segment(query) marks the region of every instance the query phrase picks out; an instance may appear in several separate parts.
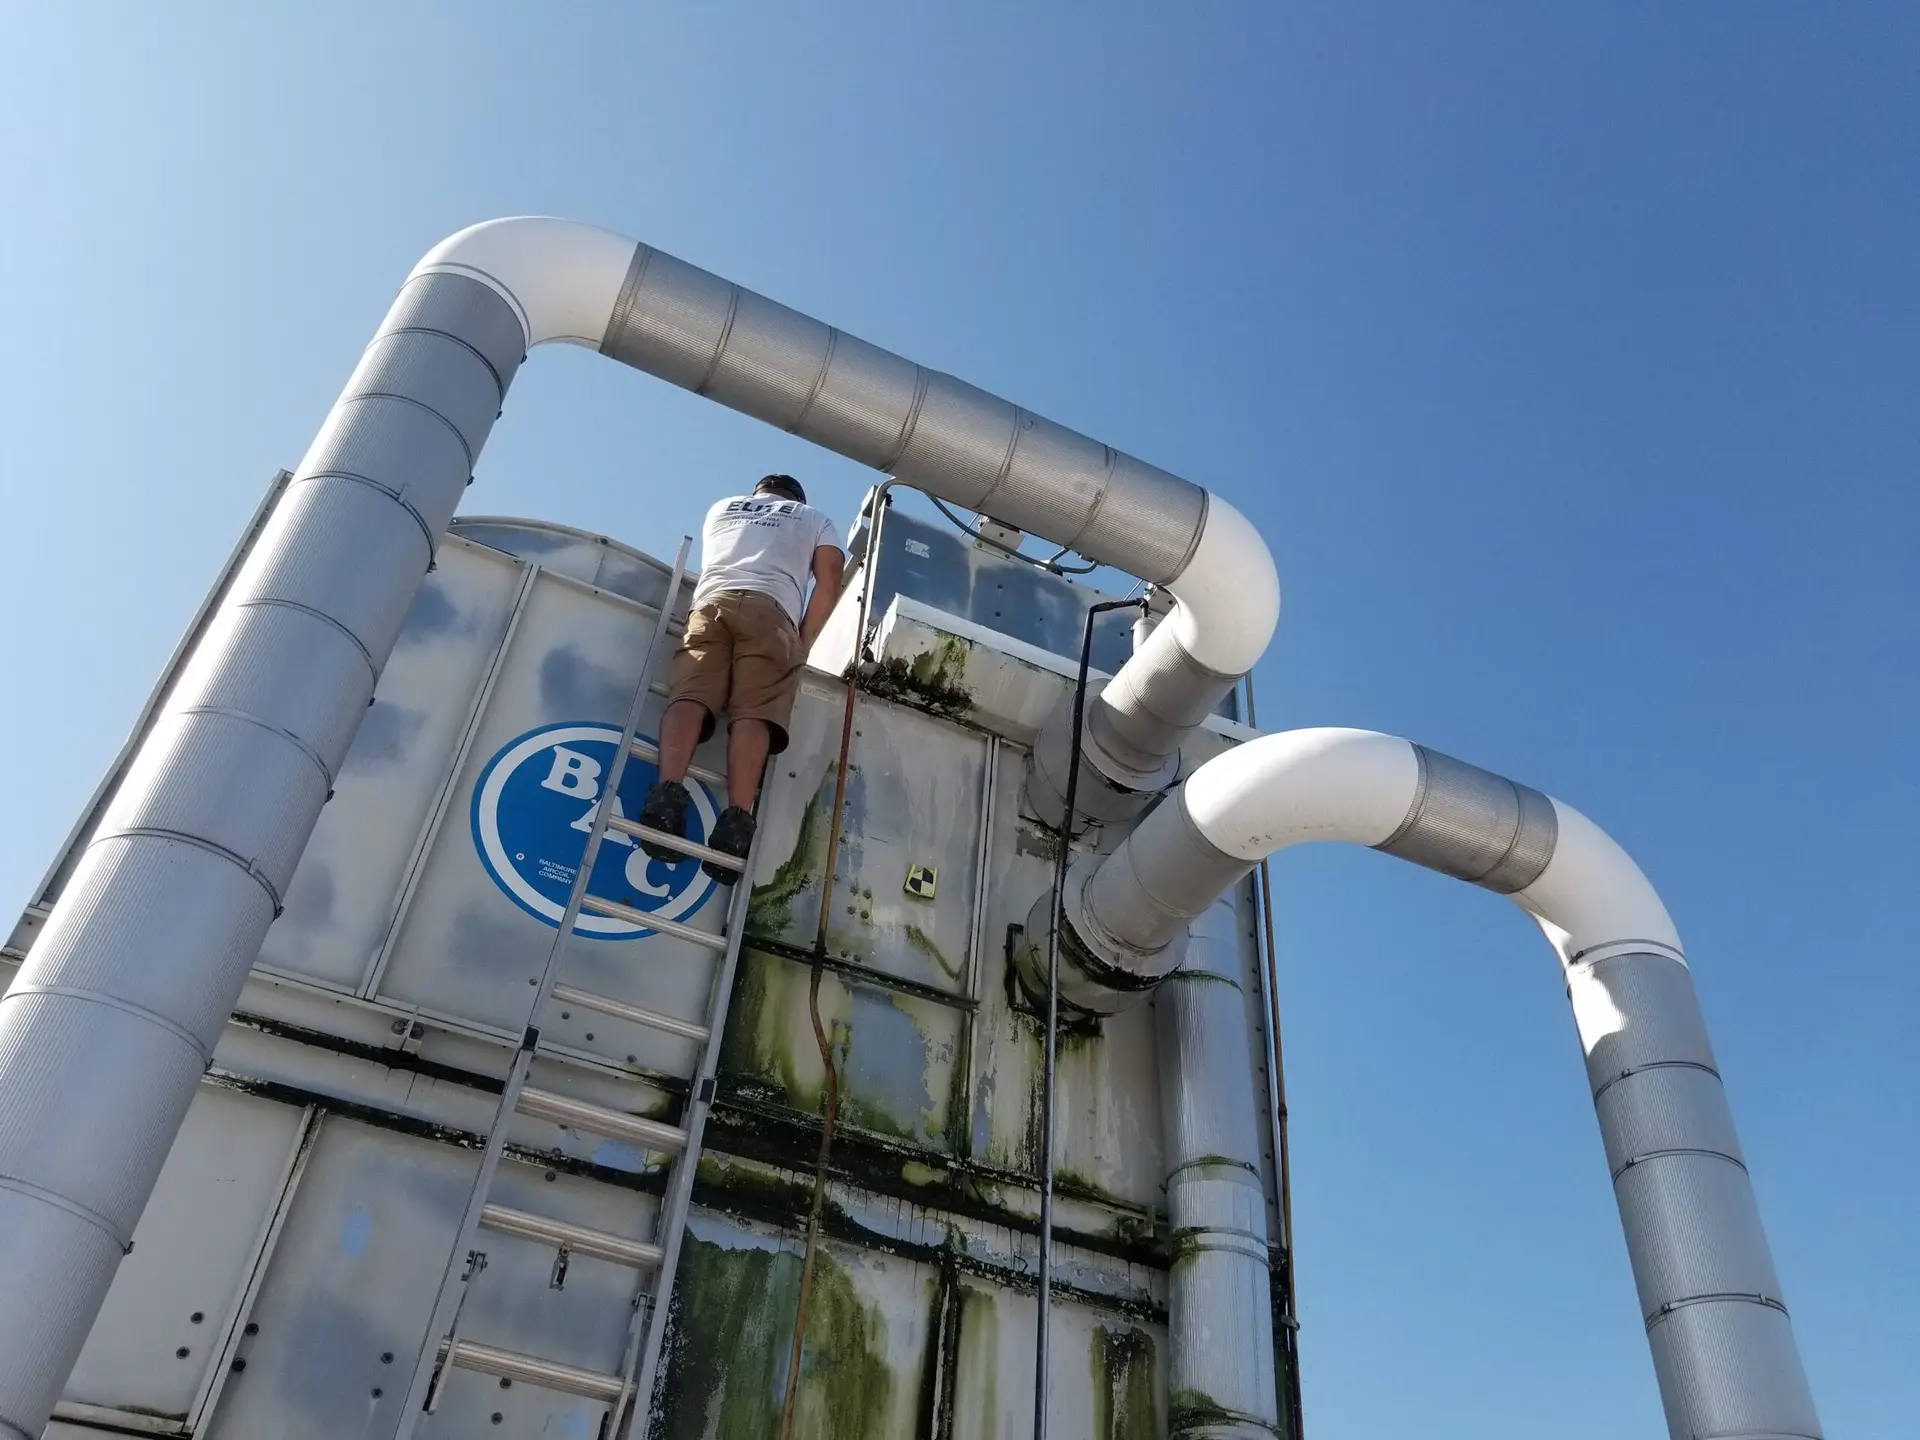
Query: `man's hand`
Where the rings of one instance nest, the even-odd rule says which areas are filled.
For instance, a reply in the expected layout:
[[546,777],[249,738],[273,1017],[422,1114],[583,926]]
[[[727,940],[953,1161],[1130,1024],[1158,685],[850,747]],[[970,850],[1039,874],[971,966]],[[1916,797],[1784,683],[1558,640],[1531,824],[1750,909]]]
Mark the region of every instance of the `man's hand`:
[[799,629],[803,650],[810,651],[827,621],[840,594],[844,579],[844,556],[837,547],[821,546],[815,550],[812,559],[813,588]]

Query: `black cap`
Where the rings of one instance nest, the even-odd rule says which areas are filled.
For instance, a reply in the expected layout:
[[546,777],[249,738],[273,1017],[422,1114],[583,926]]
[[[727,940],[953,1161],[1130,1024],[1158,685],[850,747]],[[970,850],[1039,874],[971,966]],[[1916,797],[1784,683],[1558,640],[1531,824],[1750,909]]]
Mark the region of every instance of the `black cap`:
[[770,474],[763,477],[755,487],[756,492],[764,492],[776,494],[802,504],[806,504],[806,495],[802,486],[794,477],[784,474]]

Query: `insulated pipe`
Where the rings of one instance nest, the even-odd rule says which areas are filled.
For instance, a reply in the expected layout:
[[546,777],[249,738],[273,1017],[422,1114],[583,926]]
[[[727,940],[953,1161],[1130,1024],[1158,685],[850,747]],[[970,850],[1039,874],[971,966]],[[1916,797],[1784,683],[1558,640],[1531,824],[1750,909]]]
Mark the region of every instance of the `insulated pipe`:
[[1272,632],[1278,601],[1271,557],[1243,517],[1195,486],[953,379],[910,363],[634,241],[574,222],[526,217],[477,225],[435,246],[405,283],[134,759],[39,941],[0,1005],[0,1431],[17,1440],[40,1434],[85,1339],[358,725],[399,629],[527,349],[550,341],[585,345],[1001,520],[1170,587],[1180,608],[1121,676],[1142,710],[1111,722],[1149,745],[1184,713],[1183,686],[1201,693],[1252,665]]
[[1160,986],[1155,1001],[1168,1217],[1174,1241],[1169,1300],[1169,1435],[1175,1440],[1271,1440],[1280,1434],[1267,1211],[1256,1109],[1248,1101],[1256,1092],[1241,987],[1237,891],[1230,891],[1196,918],[1185,965]]
[[1286,846],[1314,839],[1364,844],[1506,895],[1537,920],[1562,961],[1669,1427],[1673,1440],[1817,1440],[1821,1432],[1678,935],[1661,901],[1631,859],[1587,817],[1539,792],[1398,738],[1359,730],[1312,728],[1257,739],[1206,763],[1083,880],[1069,924],[1101,962],[1141,978],[1171,969],[1167,956],[1182,954],[1190,922],[1261,859]]

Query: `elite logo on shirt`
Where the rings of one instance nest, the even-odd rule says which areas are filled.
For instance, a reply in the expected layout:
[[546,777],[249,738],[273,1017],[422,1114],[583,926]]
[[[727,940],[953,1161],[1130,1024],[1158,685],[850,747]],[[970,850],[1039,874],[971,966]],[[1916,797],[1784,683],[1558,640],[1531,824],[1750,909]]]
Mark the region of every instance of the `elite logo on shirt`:
[[[470,821],[475,848],[489,877],[520,908],[556,929],[561,921],[588,833],[605,798],[603,782],[616,753],[621,732],[618,726],[586,722],[564,722],[531,730],[509,742],[485,765],[474,787]],[[672,920],[687,920],[709,896],[715,884],[695,859],[664,862],[648,856],[632,838],[609,829],[602,840],[588,892]],[[613,802],[615,816],[636,816],[658,774],[656,765],[635,756],[629,759]],[[576,924],[577,933],[610,941],[642,938],[657,932],[622,920],[582,912]],[[714,802],[703,786],[689,778],[688,838],[704,843],[717,817]]]

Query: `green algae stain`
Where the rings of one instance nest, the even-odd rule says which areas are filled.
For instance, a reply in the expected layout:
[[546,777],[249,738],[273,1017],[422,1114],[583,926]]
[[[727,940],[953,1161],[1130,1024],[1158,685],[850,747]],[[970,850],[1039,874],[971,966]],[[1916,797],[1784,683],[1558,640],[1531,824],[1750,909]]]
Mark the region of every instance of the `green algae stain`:
[[[754,1247],[730,1248],[689,1235],[673,1297],[664,1407],[655,1433],[664,1440],[764,1440],[779,1435],[801,1267],[799,1254]],[[848,1275],[824,1249],[817,1252],[792,1433],[801,1440],[881,1440],[887,1433],[896,1380],[886,1361],[886,1317],[861,1299]]]
[[[792,902],[816,877],[820,855],[821,794],[816,792],[803,809],[793,849],[768,882],[753,887],[747,910],[746,934],[768,938],[788,938],[793,926]],[[832,781],[836,767],[829,764],[826,780]]]
[[964,1284],[960,1287],[961,1297],[960,1328],[953,1387],[957,1401],[956,1416],[965,1423],[954,1429],[956,1440],[1000,1440],[997,1382],[1000,1368],[1000,1319],[995,1296],[989,1291]]
[[949,960],[931,937],[914,924],[910,923],[905,926],[905,938],[912,948],[929,958],[944,975],[957,982],[963,979],[964,963]]
[[1093,1328],[1090,1356],[1093,1415],[1091,1433],[1095,1440],[1152,1440],[1161,1433],[1154,1397],[1155,1359],[1153,1340],[1145,1331],[1132,1327],[1115,1329],[1098,1324]]
[[973,695],[964,682],[970,646],[965,641],[944,635],[934,647],[911,658],[895,656],[863,669],[858,680],[860,688],[880,698],[912,705],[949,718],[964,719],[973,711]]

